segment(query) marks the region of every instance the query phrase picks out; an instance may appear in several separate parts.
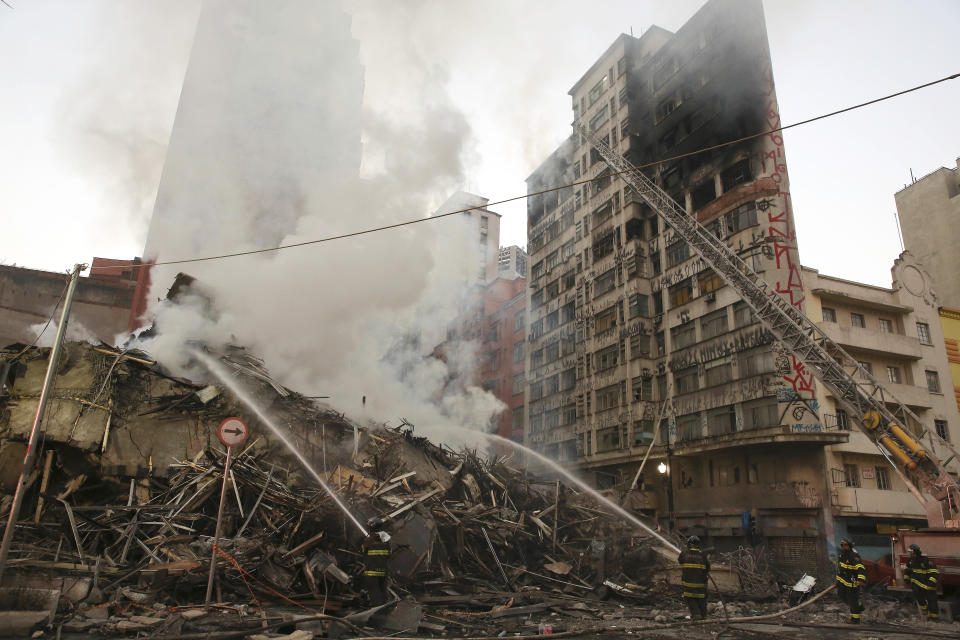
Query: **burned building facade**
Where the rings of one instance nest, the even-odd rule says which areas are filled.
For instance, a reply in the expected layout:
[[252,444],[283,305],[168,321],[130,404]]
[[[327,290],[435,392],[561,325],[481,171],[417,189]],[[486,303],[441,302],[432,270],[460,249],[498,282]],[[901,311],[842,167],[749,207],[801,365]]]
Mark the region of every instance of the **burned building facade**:
[[759,135],[780,125],[763,13],[759,0],[708,3],[674,34],[653,26],[640,37],[621,35],[572,87],[573,133],[527,180],[530,194],[561,185],[574,185],[528,198],[529,294],[527,444],[592,472],[600,486],[631,479],[651,442],[652,454],[642,475],[650,509],[682,531],[706,535],[717,548],[740,544],[751,528],[766,535],[775,555],[800,566],[825,544],[829,503],[823,476],[824,445],[847,440],[847,434],[823,429],[813,377],[792,354],[775,344],[747,307],[606,164],[581,133],[586,127],[645,172],[714,234],[728,242],[784,299],[803,310],[804,296],[782,136],[776,133]]

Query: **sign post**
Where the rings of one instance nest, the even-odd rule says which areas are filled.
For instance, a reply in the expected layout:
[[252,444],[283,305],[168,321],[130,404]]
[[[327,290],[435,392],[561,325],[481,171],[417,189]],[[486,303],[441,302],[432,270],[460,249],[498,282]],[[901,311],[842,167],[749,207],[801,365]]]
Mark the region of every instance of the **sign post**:
[[209,604],[211,600],[214,580],[217,556],[217,547],[221,531],[221,524],[233,447],[243,445],[249,439],[249,428],[243,420],[237,417],[231,417],[224,420],[218,428],[218,438],[226,447],[226,454],[221,492],[215,531],[213,542],[205,603]]

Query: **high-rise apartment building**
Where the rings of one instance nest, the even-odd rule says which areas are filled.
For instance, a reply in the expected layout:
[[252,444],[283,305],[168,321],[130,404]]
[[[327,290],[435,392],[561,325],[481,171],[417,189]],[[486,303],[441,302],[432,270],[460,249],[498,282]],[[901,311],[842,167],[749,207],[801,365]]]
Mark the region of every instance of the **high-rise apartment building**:
[[895,199],[904,245],[907,250],[913,253],[930,274],[942,305],[953,308],[960,308],[960,258],[956,249],[960,242],[960,227],[957,223],[960,218],[960,157],[955,168],[942,167],[919,179],[895,194]]
[[529,313],[526,443],[592,473],[600,486],[631,480],[652,441],[661,408],[667,415],[643,475],[649,506],[667,524],[708,537],[716,548],[737,547],[751,527],[763,531],[775,556],[786,566],[825,548],[829,503],[822,472],[825,445],[847,441],[848,433],[825,430],[817,414],[818,398],[813,377],[791,353],[775,344],[744,303],[606,165],[580,132],[587,127],[646,173],[704,225],[727,242],[789,303],[803,309],[804,295],[781,135],[763,135],[735,144],[717,146],[775,128],[780,124],[762,7],[759,0],[710,1],[674,34],[654,26],[639,37],[620,35],[571,88],[574,132],[528,179],[528,193],[589,179],[587,183],[528,198]]

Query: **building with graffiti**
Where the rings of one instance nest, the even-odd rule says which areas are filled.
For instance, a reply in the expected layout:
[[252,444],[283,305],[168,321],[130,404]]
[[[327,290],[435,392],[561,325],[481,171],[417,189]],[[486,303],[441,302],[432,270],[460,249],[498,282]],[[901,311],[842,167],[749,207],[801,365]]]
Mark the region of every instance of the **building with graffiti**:
[[529,257],[526,443],[556,458],[573,462],[603,486],[632,482],[648,448],[651,456],[639,478],[643,489],[631,498],[668,526],[704,536],[722,552],[762,533],[781,566],[816,571],[816,557],[826,558],[830,503],[824,480],[824,447],[849,441],[849,432],[825,429],[818,414],[819,399],[813,377],[790,353],[775,345],[748,308],[608,167],[581,133],[582,127],[594,132],[641,169],[710,230],[726,241],[792,305],[804,309],[804,295],[782,136],[769,132],[780,125],[762,5],[759,0],[710,1],[674,34],[654,25],[640,36],[620,35],[571,88],[573,132],[528,178],[528,229]]
[[[858,361],[863,368],[861,375],[874,377],[887,392],[909,407],[921,424],[909,419],[907,426],[916,437],[924,438],[921,423],[930,429],[928,437],[960,443],[960,417],[955,400],[936,293],[930,275],[908,250],[893,263],[891,288],[878,287],[820,274],[817,270],[804,267],[802,271],[806,300],[806,313],[834,341]],[[819,416],[824,430],[847,432],[850,440],[826,448],[825,469],[835,537],[848,536],[856,540],[858,549],[865,559],[876,560],[890,553],[889,534],[900,528],[926,527],[927,517],[918,500],[911,494],[893,466],[836,404],[832,395],[818,381]],[[941,449],[926,443],[930,450]]]

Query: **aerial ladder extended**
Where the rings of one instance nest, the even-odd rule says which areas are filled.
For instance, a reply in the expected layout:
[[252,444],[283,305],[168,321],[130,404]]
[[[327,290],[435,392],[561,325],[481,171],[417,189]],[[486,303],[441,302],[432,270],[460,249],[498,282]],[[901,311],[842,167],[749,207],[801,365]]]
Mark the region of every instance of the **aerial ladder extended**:
[[[891,395],[852,357],[833,341],[810,319],[771,288],[733,249],[703,226],[650,179],[593,133],[581,130],[607,163],[636,193],[657,214],[750,306],[763,325],[815,375],[892,465],[925,509],[930,527],[960,530],[960,484],[947,472],[946,465],[958,456],[956,450],[924,425],[910,409]],[[938,446],[952,453],[946,463],[942,463],[933,452]],[[919,438],[908,431],[909,418],[924,432]]]

